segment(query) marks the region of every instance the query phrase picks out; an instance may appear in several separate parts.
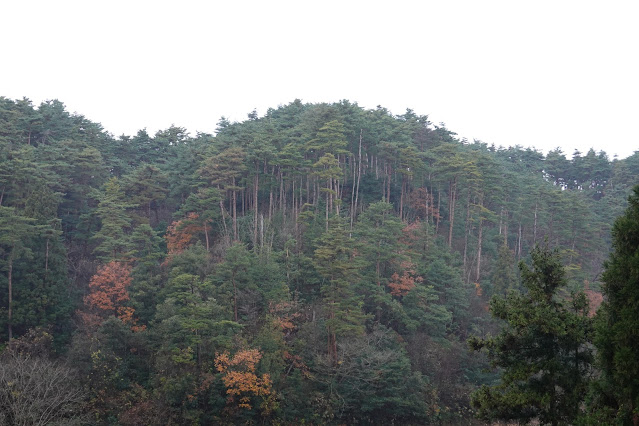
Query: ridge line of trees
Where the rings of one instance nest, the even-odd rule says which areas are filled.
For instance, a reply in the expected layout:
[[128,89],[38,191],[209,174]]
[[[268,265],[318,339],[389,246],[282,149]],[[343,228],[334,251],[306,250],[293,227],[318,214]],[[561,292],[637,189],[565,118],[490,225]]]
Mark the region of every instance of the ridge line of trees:
[[545,240],[565,270],[565,286],[557,286],[557,297],[565,300],[583,288],[593,311],[602,298],[599,280],[612,243],[613,220],[624,212],[632,186],[639,181],[639,154],[611,162],[604,152],[575,153],[570,161],[558,148],[547,155],[519,147],[499,148],[480,142],[459,141],[454,133],[409,110],[395,117],[382,107],[368,111],[353,103],[304,104],[298,100],[237,124],[221,118],[216,134],[189,135],[180,127],[116,138],[83,116],[69,114],[60,101],[47,101],[36,107],[28,100],[0,99],[0,343],[8,355],[13,341],[34,352],[40,335],[51,335],[51,344],[38,357],[69,360],[88,396],[83,409],[99,424],[175,424],[261,422],[336,424],[354,422],[448,423],[472,417],[471,390],[496,382],[496,373],[484,373],[490,359],[467,352],[465,339],[497,332],[502,324],[488,315],[490,298],[526,289],[526,274],[515,267]]

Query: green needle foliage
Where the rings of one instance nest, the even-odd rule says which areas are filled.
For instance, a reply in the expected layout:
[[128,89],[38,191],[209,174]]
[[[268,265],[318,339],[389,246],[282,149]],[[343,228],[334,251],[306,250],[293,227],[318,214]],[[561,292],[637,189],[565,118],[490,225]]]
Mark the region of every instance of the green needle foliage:
[[[597,318],[601,375],[583,402],[590,365],[590,323],[585,296],[565,291],[585,286],[594,308],[601,299],[601,269],[609,252],[614,218],[622,214],[633,185],[639,182],[639,154],[610,161],[604,152],[575,153],[570,160],[558,149],[545,156],[533,148],[497,147],[478,141],[459,140],[453,132],[410,110],[395,116],[386,108],[365,109],[352,102],[305,104],[299,100],[267,110],[261,117],[254,110],[243,123],[220,119],[215,134],[199,133],[193,136],[180,127],[115,137],[55,99],[34,107],[28,99],[14,101],[0,96],[0,356],[39,326],[52,336],[57,361],[71,360],[72,386],[89,396],[81,414],[97,425],[181,424],[468,424],[476,409],[483,419],[537,420],[542,423],[631,423],[639,408],[637,257],[637,197],[614,231],[615,251],[603,274],[606,303]],[[135,310],[136,326],[114,316],[98,326],[80,314],[98,265],[114,261],[131,269],[126,306]],[[253,392],[226,385],[213,360],[221,353],[260,355],[253,374],[272,379],[272,392],[262,406],[256,398],[245,405],[240,398]],[[478,356],[465,346],[469,334],[498,336],[472,341],[489,356]],[[522,266],[522,295],[514,266],[533,251],[532,267]],[[224,378],[245,377],[246,369],[225,371]],[[488,375],[483,372],[489,360],[500,369]],[[498,295],[491,305],[495,320],[488,313],[488,296]],[[554,250],[532,248],[543,240]],[[480,388],[500,375],[498,386]],[[7,408],[0,403],[0,424]],[[591,418],[579,417],[588,406]]]
[[639,419],[639,341],[637,333],[639,329],[639,186],[636,186],[629,200],[629,206],[624,215],[617,219],[612,230],[614,250],[605,264],[605,271],[602,277],[604,294],[607,299],[603,304],[597,315],[597,323],[595,344],[598,350],[598,359],[602,377],[595,385],[596,392],[592,407],[598,418],[604,422],[617,422],[621,424],[635,424]]
[[580,402],[586,388],[591,359],[591,351],[587,344],[590,331],[590,320],[587,316],[587,302],[583,293],[574,295],[570,301],[558,300],[557,291],[565,285],[564,271],[557,251],[537,246],[532,251],[532,269],[522,262],[520,266],[525,293],[510,292],[506,298],[496,297],[491,300],[491,312],[493,316],[506,322],[505,328],[496,336],[482,339],[473,338],[468,341],[473,350],[485,349],[493,367],[502,368],[501,382],[494,386],[483,386],[471,396],[473,405],[478,411],[478,416],[484,420],[515,420],[526,423],[535,419],[545,425],[573,424],[580,414]]

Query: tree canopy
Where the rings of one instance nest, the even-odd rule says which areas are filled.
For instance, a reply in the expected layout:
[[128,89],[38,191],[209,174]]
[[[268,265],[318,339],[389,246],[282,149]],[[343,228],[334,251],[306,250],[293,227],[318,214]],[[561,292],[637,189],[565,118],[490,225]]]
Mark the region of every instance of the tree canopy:
[[[190,134],[182,127],[115,137],[84,116],[68,112],[57,99],[40,104],[0,97],[0,355],[15,367],[6,377],[26,377],[19,369],[44,367],[64,374],[87,398],[70,397],[67,406],[81,414],[78,418],[59,412],[59,419],[90,419],[95,424],[446,424],[468,422],[474,415],[556,423],[584,420],[580,416],[631,421],[638,404],[632,332],[637,315],[633,290],[637,193],[627,200],[639,177],[639,153],[620,161],[595,150],[568,156],[558,149],[547,154],[521,146],[496,147],[481,141],[460,140],[454,132],[411,110],[395,116],[382,106],[369,110],[349,101],[311,104],[297,100],[236,123],[222,117],[215,134]],[[596,321],[597,366],[590,370],[590,312],[578,292],[584,288],[592,300],[606,299]],[[46,334],[52,342],[46,354],[29,338]],[[465,341],[474,334],[487,352],[472,353]],[[0,419],[13,418],[13,405],[0,404]],[[70,389],[44,374],[40,383]],[[16,343],[25,348],[19,358],[8,355]],[[586,393],[591,375],[598,377]],[[491,363],[503,370],[488,372]]]

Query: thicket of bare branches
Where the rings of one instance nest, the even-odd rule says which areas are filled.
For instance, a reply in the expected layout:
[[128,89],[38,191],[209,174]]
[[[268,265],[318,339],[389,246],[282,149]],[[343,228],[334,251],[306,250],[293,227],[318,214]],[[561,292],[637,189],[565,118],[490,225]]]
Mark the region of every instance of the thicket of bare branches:
[[22,353],[7,351],[0,361],[0,424],[5,425],[27,426],[63,424],[67,425],[82,424],[82,408],[84,401],[84,396],[72,369],[56,362],[43,357],[35,357]]

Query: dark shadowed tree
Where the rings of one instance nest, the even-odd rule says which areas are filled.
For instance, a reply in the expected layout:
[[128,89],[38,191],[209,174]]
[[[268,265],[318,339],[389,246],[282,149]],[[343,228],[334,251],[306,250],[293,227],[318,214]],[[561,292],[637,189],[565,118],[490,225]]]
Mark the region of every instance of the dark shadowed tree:
[[487,421],[499,419],[509,421],[515,420],[526,423],[536,419],[542,424],[561,425],[573,424],[581,413],[582,401],[587,385],[587,375],[590,371],[591,351],[587,345],[591,327],[586,296],[582,293],[574,295],[570,301],[558,300],[557,291],[565,285],[564,271],[561,265],[558,252],[536,246],[532,253],[532,269],[522,262],[520,268],[526,293],[512,292],[505,298],[496,297],[491,300],[491,313],[497,318],[506,322],[505,328],[496,336],[482,339],[472,338],[468,342],[473,350],[486,349],[492,366],[503,369],[500,383],[494,386],[483,386],[472,395],[472,402],[480,418]]
[[639,328],[639,186],[636,186],[629,200],[629,206],[624,215],[617,219],[612,232],[614,249],[605,265],[605,271],[602,277],[604,283],[603,290],[605,299],[597,315],[597,323],[595,343],[598,350],[598,360],[602,375],[595,385],[596,395],[592,404],[594,410],[603,416],[600,421],[621,424],[637,424],[639,420],[639,342],[636,335]]

